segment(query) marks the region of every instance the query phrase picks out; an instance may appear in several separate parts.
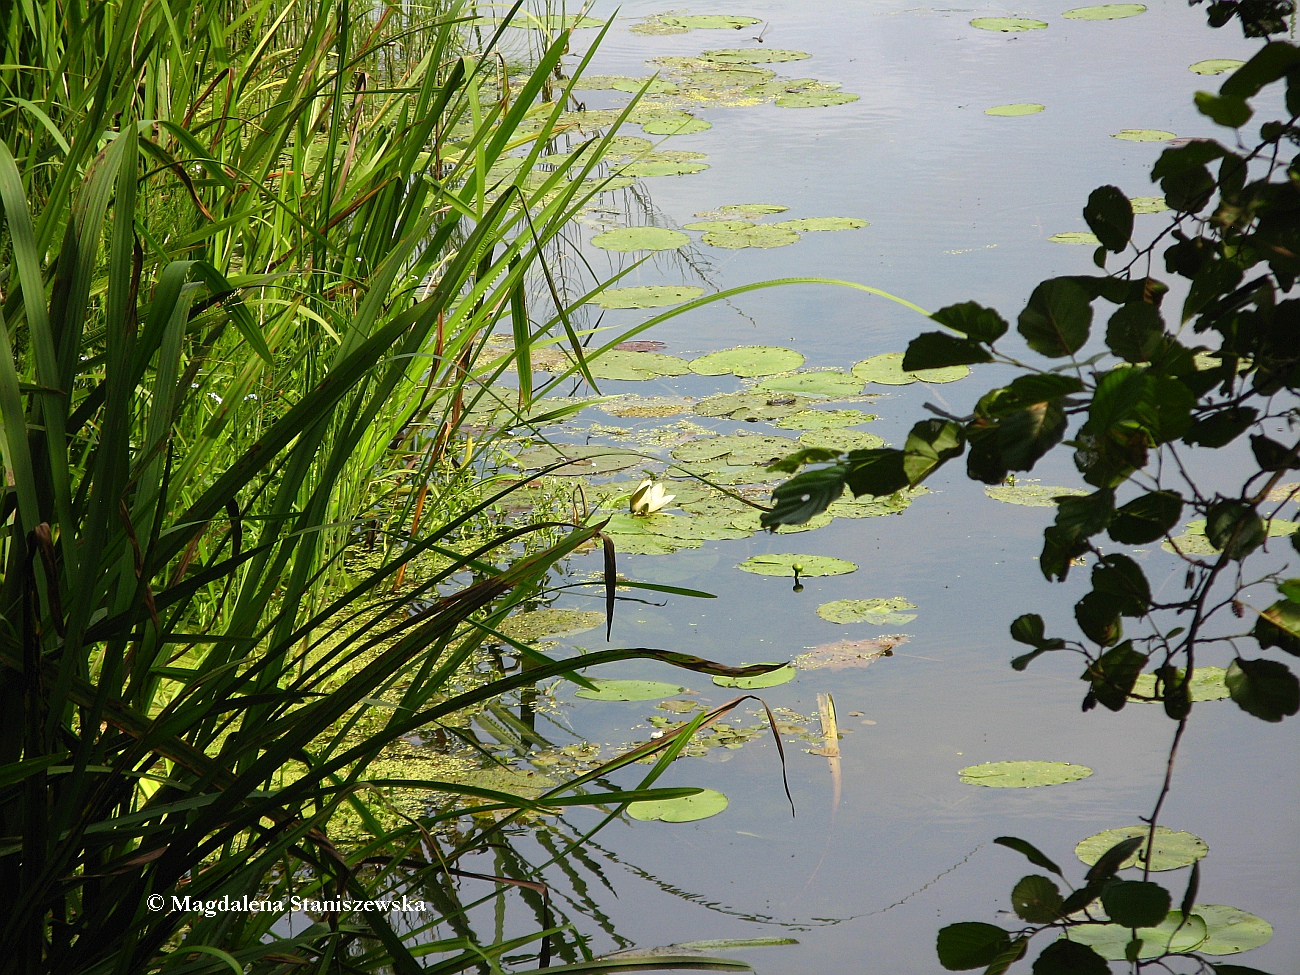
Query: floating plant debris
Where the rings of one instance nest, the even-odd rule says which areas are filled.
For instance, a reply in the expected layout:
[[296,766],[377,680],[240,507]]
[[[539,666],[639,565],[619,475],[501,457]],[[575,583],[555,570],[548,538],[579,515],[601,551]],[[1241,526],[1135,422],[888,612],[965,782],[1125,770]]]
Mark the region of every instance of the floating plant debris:
[[843,640],[820,645],[803,654],[796,656],[793,663],[797,669],[802,670],[859,668],[867,666],[873,661],[881,657],[893,655],[893,648],[910,640],[906,634],[894,634],[871,639],[855,640]]

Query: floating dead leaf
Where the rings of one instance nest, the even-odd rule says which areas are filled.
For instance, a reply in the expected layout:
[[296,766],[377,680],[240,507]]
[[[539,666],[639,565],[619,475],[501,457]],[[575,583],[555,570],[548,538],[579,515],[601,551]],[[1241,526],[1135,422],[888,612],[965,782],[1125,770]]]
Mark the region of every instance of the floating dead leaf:
[[820,645],[803,654],[796,656],[792,662],[796,668],[801,670],[828,669],[836,670],[852,667],[864,667],[877,658],[892,655],[894,648],[908,641],[910,637],[904,634],[893,634],[872,639],[854,640],[843,640]]

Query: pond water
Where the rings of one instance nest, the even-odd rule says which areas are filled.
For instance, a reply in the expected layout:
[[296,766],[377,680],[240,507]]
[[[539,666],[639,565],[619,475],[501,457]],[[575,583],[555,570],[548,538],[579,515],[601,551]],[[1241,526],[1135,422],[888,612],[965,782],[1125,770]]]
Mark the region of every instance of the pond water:
[[[725,813],[694,823],[617,821],[598,835],[588,863],[547,872],[559,896],[586,905],[570,912],[594,953],[716,939],[795,938],[799,943],[736,953],[762,973],[938,972],[934,934],[948,922],[998,919],[1015,879],[1033,870],[991,839],[1008,833],[1029,839],[1078,879],[1077,841],[1150,812],[1174,725],[1153,705],[1084,714],[1075,658],[1038,660],[1025,674],[1011,671],[1007,624],[1021,612],[1042,612],[1050,632],[1067,630],[1086,576],[1048,586],[1034,561],[1052,508],[998,504],[955,469],[942,472],[902,515],[838,520],[814,531],[714,541],[665,555],[624,555],[619,570],[632,578],[714,592],[712,601],[654,594],[619,605],[611,645],[599,629],[565,639],[570,646],[657,646],[731,663],[784,660],[831,642],[906,633],[911,639],[864,667],[803,670],[793,682],[757,692],[816,737],[819,694],[832,694],[842,736],[838,760],[811,752],[820,743],[787,736],[787,775],[798,815],[791,817],[772,740],[763,736],[676,762],[658,784],[714,787],[730,797]],[[687,284],[713,291],[777,277],[816,275],[873,285],[930,309],[970,298],[1014,315],[1041,278],[1092,271],[1092,247],[1051,243],[1053,234],[1087,230],[1079,210],[1093,187],[1112,182],[1134,198],[1156,194],[1146,174],[1164,145],[1112,138],[1128,128],[1205,136],[1214,128],[1193,109],[1192,93],[1218,85],[1187,67],[1208,58],[1248,58],[1256,47],[1233,28],[1207,29],[1202,8],[1154,0],[1139,17],[1098,21],[1064,19],[1065,1],[934,8],[901,0],[699,3],[689,13],[751,15],[763,23],[742,29],[639,35],[628,27],[665,6],[624,2],[588,73],[647,76],[646,59],[734,47],[807,51],[807,60],[766,65],[781,75],[835,81],[859,100],[823,108],[702,104],[690,109],[713,128],[667,139],[662,147],[708,154],[704,172],[644,179],[626,193],[603,196],[596,222],[679,228],[726,204],[764,203],[790,208],[762,222],[822,216],[862,217],[867,228],[806,234],[791,246],[729,250],[700,243],[652,257],[617,285]],[[1274,938],[1240,962],[1278,974],[1300,965],[1300,885],[1295,884],[1300,802],[1294,761],[1298,722],[1264,725],[1225,700],[1196,708],[1161,822],[1206,839],[1200,901],[1233,905],[1273,921]],[[755,291],[675,317],[640,336],[685,359],[737,345],[776,345],[801,351],[807,368],[843,369],[870,356],[901,350],[926,322],[909,309],[857,291],[805,285]],[[584,701],[562,682],[537,727],[557,744],[638,742],[678,714],[645,702]],[[873,387],[871,400],[832,404],[879,415],[860,429],[897,443],[928,401],[962,412],[999,377],[991,368],[956,383]],[[984,789],[961,783],[957,770],[987,761],[1055,760],[1090,766],[1092,777],[1048,789]],[[798,433],[764,424],[686,414],[642,422],[590,410],[553,433],[556,441],[623,443],[607,427],[654,428],[685,420],[717,432]],[[747,557],[772,553],[828,554],[859,566],[850,574],[793,581],[735,570]],[[829,600],[890,597],[914,603],[907,623],[830,623],[815,610]],[[692,398],[744,388],[735,376],[601,383],[601,392]],[[593,675],[670,681],[689,690],[673,699],[719,704],[735,695],[699,675],[641,662]],[[1139,556],[1155,588],[1181,586],[1182,565],[1157,547]],[[591,247],[592,225],[580,246],[598,275],[619,271],[643,256]],[[1007,34],[972,28],[973,17],[1036,17],[1048,28]],[[1079,485],[1065,453],[1034,473],[1047,485]],[[656,311],[610,310],[599,324],[630,328]],[[589,110],[626,104],[620,91],[582,91]],[[1019,102],[1044,105],[1038,114],[998,118],[985,109]],[[597,555],[576,558],[566,570],[576,578],[600,568]],[[598,610],[599,600],[566,594],[555,605]],[[1165,226],[1158,214],[1137,217],[1140,236]],[[580,828],[599,821],[581,809],[568,819]],[[730,715],[732,728],[756,724],[757,714]],[[1184,873],[1159,877],[1181,892]],[[598,32],[576,31],[575,50]],[[466,867],[492,872],[486,855]]]

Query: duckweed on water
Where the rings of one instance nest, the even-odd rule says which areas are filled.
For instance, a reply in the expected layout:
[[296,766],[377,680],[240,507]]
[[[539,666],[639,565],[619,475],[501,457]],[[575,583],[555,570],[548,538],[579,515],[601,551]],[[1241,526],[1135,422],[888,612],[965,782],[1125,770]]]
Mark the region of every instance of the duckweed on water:
[[501,633],[522,643],[535,643],[544,639],[563,638],[594,629],[605,624],[605,615],[601,612],[550,608],[521,613],[506,619],[498,628]]
[[[1150,870],[1158,872],[1177,869],[1188,866],[1207,855],[1210,849],[1205,841],[1189,832],[1181,831],[1176,832],[1164,826],[1157,826],[1153,844],[1150,848]],[[1088,866],[1092,866],[1112,847],[1126,839],[1149,836],[1150,826],[1141,824],[1110,829],[1089,836],[1077,844],[1075,852],[1079,859]],[[1147,858],[1148,845],[1144,844],[1118,868],[1123,869],[1143,866]]]
[[651,285],[609,289],[602,292],[589,302],[607,309],[640,309],[676,305],[704,295],[704,289],[700,287],[681,285]]
[[1001,761],[971,766],[961,769],[958,773],[963,783],[994,788],[1026,788],[1055,785],[1079,781],[1092,775],[1093,770],[1085,766],[1061,762],[1029,761]]

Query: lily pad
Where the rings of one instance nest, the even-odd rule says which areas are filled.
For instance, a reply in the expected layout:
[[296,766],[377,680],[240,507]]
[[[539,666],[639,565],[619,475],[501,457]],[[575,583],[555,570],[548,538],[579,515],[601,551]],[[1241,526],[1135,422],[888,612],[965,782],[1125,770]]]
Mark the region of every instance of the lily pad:
[[868,221],[859,218],[845,217],[816,217],[793,219],[779,222],[773,225],[790,229],[799,232],[835,231],[861,228],[869,225]]
[[1022,18],[994,17],[984,17],[971,20],[971,26],[985,30],[1001,32],[1021,32],[1047,28],[1048,24],[1041,21]]
[[759,575],[772,576],[794,577],[798,566],[798,575],[802,578],[831,576],[847,574],[857,570],[858,566],[852,562],[827,556],[792,554],[770,554],[753,556],[738,565],[741,570]]
[[591,700],[628,702],[660,699],[674,696],[682,693],[684,688],[680,686],[658,681],[640,680],[611,680],[591,679],[594,689],[580,688],[574,696]]
[[735,214],[750,217],[757,217],[767,215],[771,215],[788,211],[789,207],[783,205],[767,204],[733,204],[720,207],[718,212],[724,215]]
[[[1226,670],[1220,667],[1208,666],[1194,668],[1189,687],[1190,697],[1193,702],[1201,702],[1226,699],[1230,696],[1225,680]],[[1135,680],[1129,700],[1139,701],[1143,703],[1156,703],[1150,700],[1155,695],[1156,683],[1155,674],[1142,674]],[[1183,672],[1180,668],[1178,672],[1181,678]]]
[[611,230],[595,236],[591,241],[594,246],[604,249],[618,252],[674,250],[690,242],[690,237],[679,231],[664,228],[648,226],[639,226]]
[[594,74],[581,76],[573,81],[572,89],[576,91],[597,90],[615,90],[616,84],[636,81],[639,80],[628,76],[616,75],[603,75]]
[[904,634],[894,634],[865,640],[843,640],[820,645],[796,657],[792,663],[800,670],[862,668],[879,658],[893,655],[893,648],[908,641],[909,637]]
[[[1142,942],[1137,958],[1157,957],[1166,953],[1183,953],[1197,950],[1206,938],[1208,927],[1204,920],[1195,914],[1185,920],[1181,911],[1171,911],[1160,926],[1136,929],[1137,939]],[[1108,960],[1125,960],[1128,945],[1133,938],[1133,930],[1117,924],[1084,924],[1069,928],[1069,940],[1089,946],[1101,957]]]
[[601,612],[549,608],[521,613],[506,619],[498,628],[500,632],[522,643],[535,643],[544,639],[563,638],[594,629],[605,624],[605,614]]
[[681,798],[665,800],[635,802],[628,805],[627,812],[631,818],[641,821],[660,821],[674,823],[692,822],[712,817],[724,811],[728,805],[728,799],[723,793],[710,789],[704,789],[698,794]]
[[[1162,548],[1167,551],[1193,555],[1212,555],[1218,552],[1205,534],[1206,521],[1202,518],[1189,522],[1184,533],[1173,538],[1172,542],[1166,541],[1162,543]],[[1268,538],[1289,536],[1300,530],[1300,522],[1274,518],[1266,522]]]
[[[1207,855],[1210,847],[1200,838],[1186,831],[1174,831],[1164,826],[1157,826],[1151,857],[1150,869],[1157,872],[1177,869],[1188,866]],[[1149,827],[1145,825],[1134,825],[1106,830],[1083,839],[1075,848],[1076,854],[1083,863],[1092,866],[1109,850],[1124,840],[1148,835]],[[1145,844],[1121,865],[1120,870],[1142,866],[1147,851]]]
[[1134,214],[1148,214],[1168,211],[1170,208],[1163,197],[1137,197],[1129,199]]
[[1038,484],[1032,482],[986,487],[983,492],[989,497],[995,500],[1017,505],[1037,507],[1056,507],[1055,497],[1064,495],[1081,496],[1089,493],[1080,489]]
[[698,465],[704,461],[702,469],[713,469],[724,465],[737,466],[765,466],[797,449],[797,442],[786,437],[757,434],[740,433],[731,435],[702,437],[680,445],[671,452],[675,460]]
[[852,396],[860,392],[864,382],[851,374],[834,371],[817,371],[772,377],[759,383],[757,389],[774,393],[789,393],[823,397],[843,397]]
[[1002,761],[969,766],[958,771],[962,782],[968,784],[999,788],[1027,788],[1068,783],[1081,780],[1093,774],[1093,770],[1085,766],[1061,762],[1031,761]]
[[1238,953],[1258,947],[1270,941],[1274,930],[1270,923],[1255,915],[1227,905],[1193,904],[1192,913],[1205,921],[1208,930],[1205,940],[1196,948],[1197,952],[1210,955],[1226,955]]
[[873,382],[885,385],[906,385],[919,381],[936,384],[952,382],[964,378],[970,371],[968,366],[956,366],[934,369],[905,372],[902,368],[904,353],[896,352],[876,355],[855,364],[852,368],[853,374],[865,383]]
[[1122,19],[1139,15],[1147,11],[1146,5],[1131,3],[1118,3],[1076,8],[1063,12],[1061,16],[1067,19],[1085,20],[1096,21]]
[[1141,129],[1125,129],[1112,135],[1111,138],[1134,142],[1166,142],[1177,138],[1175,133],[1163,130]]
[[821,618],[836,624],[867,623],[880,626],[905,624],[915,619],[915,614],[899,611],[916,608],[915,604],[901,597],[867,599],[842,599],[821,604],[816,611]]
[[610,289],[602,292],[592,299],[591,303],[607,309],[639,309],[670,306],[697,298],[704,294],[704,288],[682,285],[649,285]]
[[795,668],[787,664],[779,669],[752,677],[729,677],[717,676],[713,677],[713,682],[719,686],[743,689],[756,689],[782,685],[793,680],[797,672]]
[[654,352],[625,351],[613,349],[590,361],[589,366],[592,376],[599,379],[620,380],[646,380],[664,377],[685,375],[690,371],[688,361],[676,357]]
[[701,416],[724,417],[751,422],[762,420],[771,420],[788,416],[806,408],[813,400],[792,394],[744,393],[715,394],[702,400],[695,404],[695,412]]
[[774,225],[746,225],[731,228],[710,230],[704,234],[703,242],[712,246],[726,249],[767,248],[786,246],[797,242],[800,238],[799,234],[787,228]]
[[691,371],[697,374],[712,376],[732,374],[742,378],[767,376],[792,370],[801,366],[805,358],[799,352],[784,348],[768,346],[741,346],[710,353],[692,360],[690,364]]
[[622,175],[644,178],[674,175],[694,174],[709,169],[709,165],[702,161],[708,157],[702,153],[678,151],[664,151],[644,156],[619,167],[617,171]]
[[1200,75],[1219,75],[1239,68],[1246,62],[1236,59],[1220,59],[1202,60],[1189,65],[1189,70]]
[[1014,103],[991,107],[985,110],[984,114],[997,117],[1016,117],[1040,113],[1045,110],[1045,105],[1037,103]]
[[667,136],[692,134],[712,129],[712,123],[686,112],[670,111],[655,114],[639,124],[646,134]]
[[802,92],[790,92],[776,96],[775,104],[780,107],[794,108],[831,107],[851,103],[861,99],[859,94],[837,91],[804,91]]
[[608,446],[559,444],[555,445],[541,445],[519,453],[515,459],[526,470],[536,470],[566,460],[571,462],[550,472],[552,476],[575,476],[610,473],[646,463],[646,459],[635,453]]
[[1051,236],[1047,240],[1055,243],[1077,245],[1086,245],[1097,246],[1101,242],[1092,232],[1061,232]]
[[732,220],[709,220],[693,222],[684,225],[684,229],[697,232],[744,230],[754,226],[750,221],[734,219]]
[[928,493],[928,489],[921,487],[908,491],[901,491],[887,497],[873,497],[866,495],[860,498],[844,497],[832,503],[827,512],[835,517],[855,519],[900,514],[908,508],[916,495]]
[[706,50],[700,56],[702,60],[725,64],[783,63],[810,58],[808,53],[796,50],[767,48],[745,49],[733,48],[725,49]]
[[678,92],[678,86],[673,82],[659,78],[644,77],[646,78],[620,78],[609,86],[611,90],[616,90],[634,94],[645,90],[646,94],[670,94]]
[[778,419],[774,425],[779,428],[806,431],[837,429],[848,427],[878,419],[876,415],[853,409],[843,410],[830,410],[807,409],[791,413]]
[[816,447],[834,450],[847,451],[861,449],[875,449],[885,446],[885,441],[876,435],[863,431],[840,429],[830,430],[807,431],[800,435],[798,442],[805,447]]

